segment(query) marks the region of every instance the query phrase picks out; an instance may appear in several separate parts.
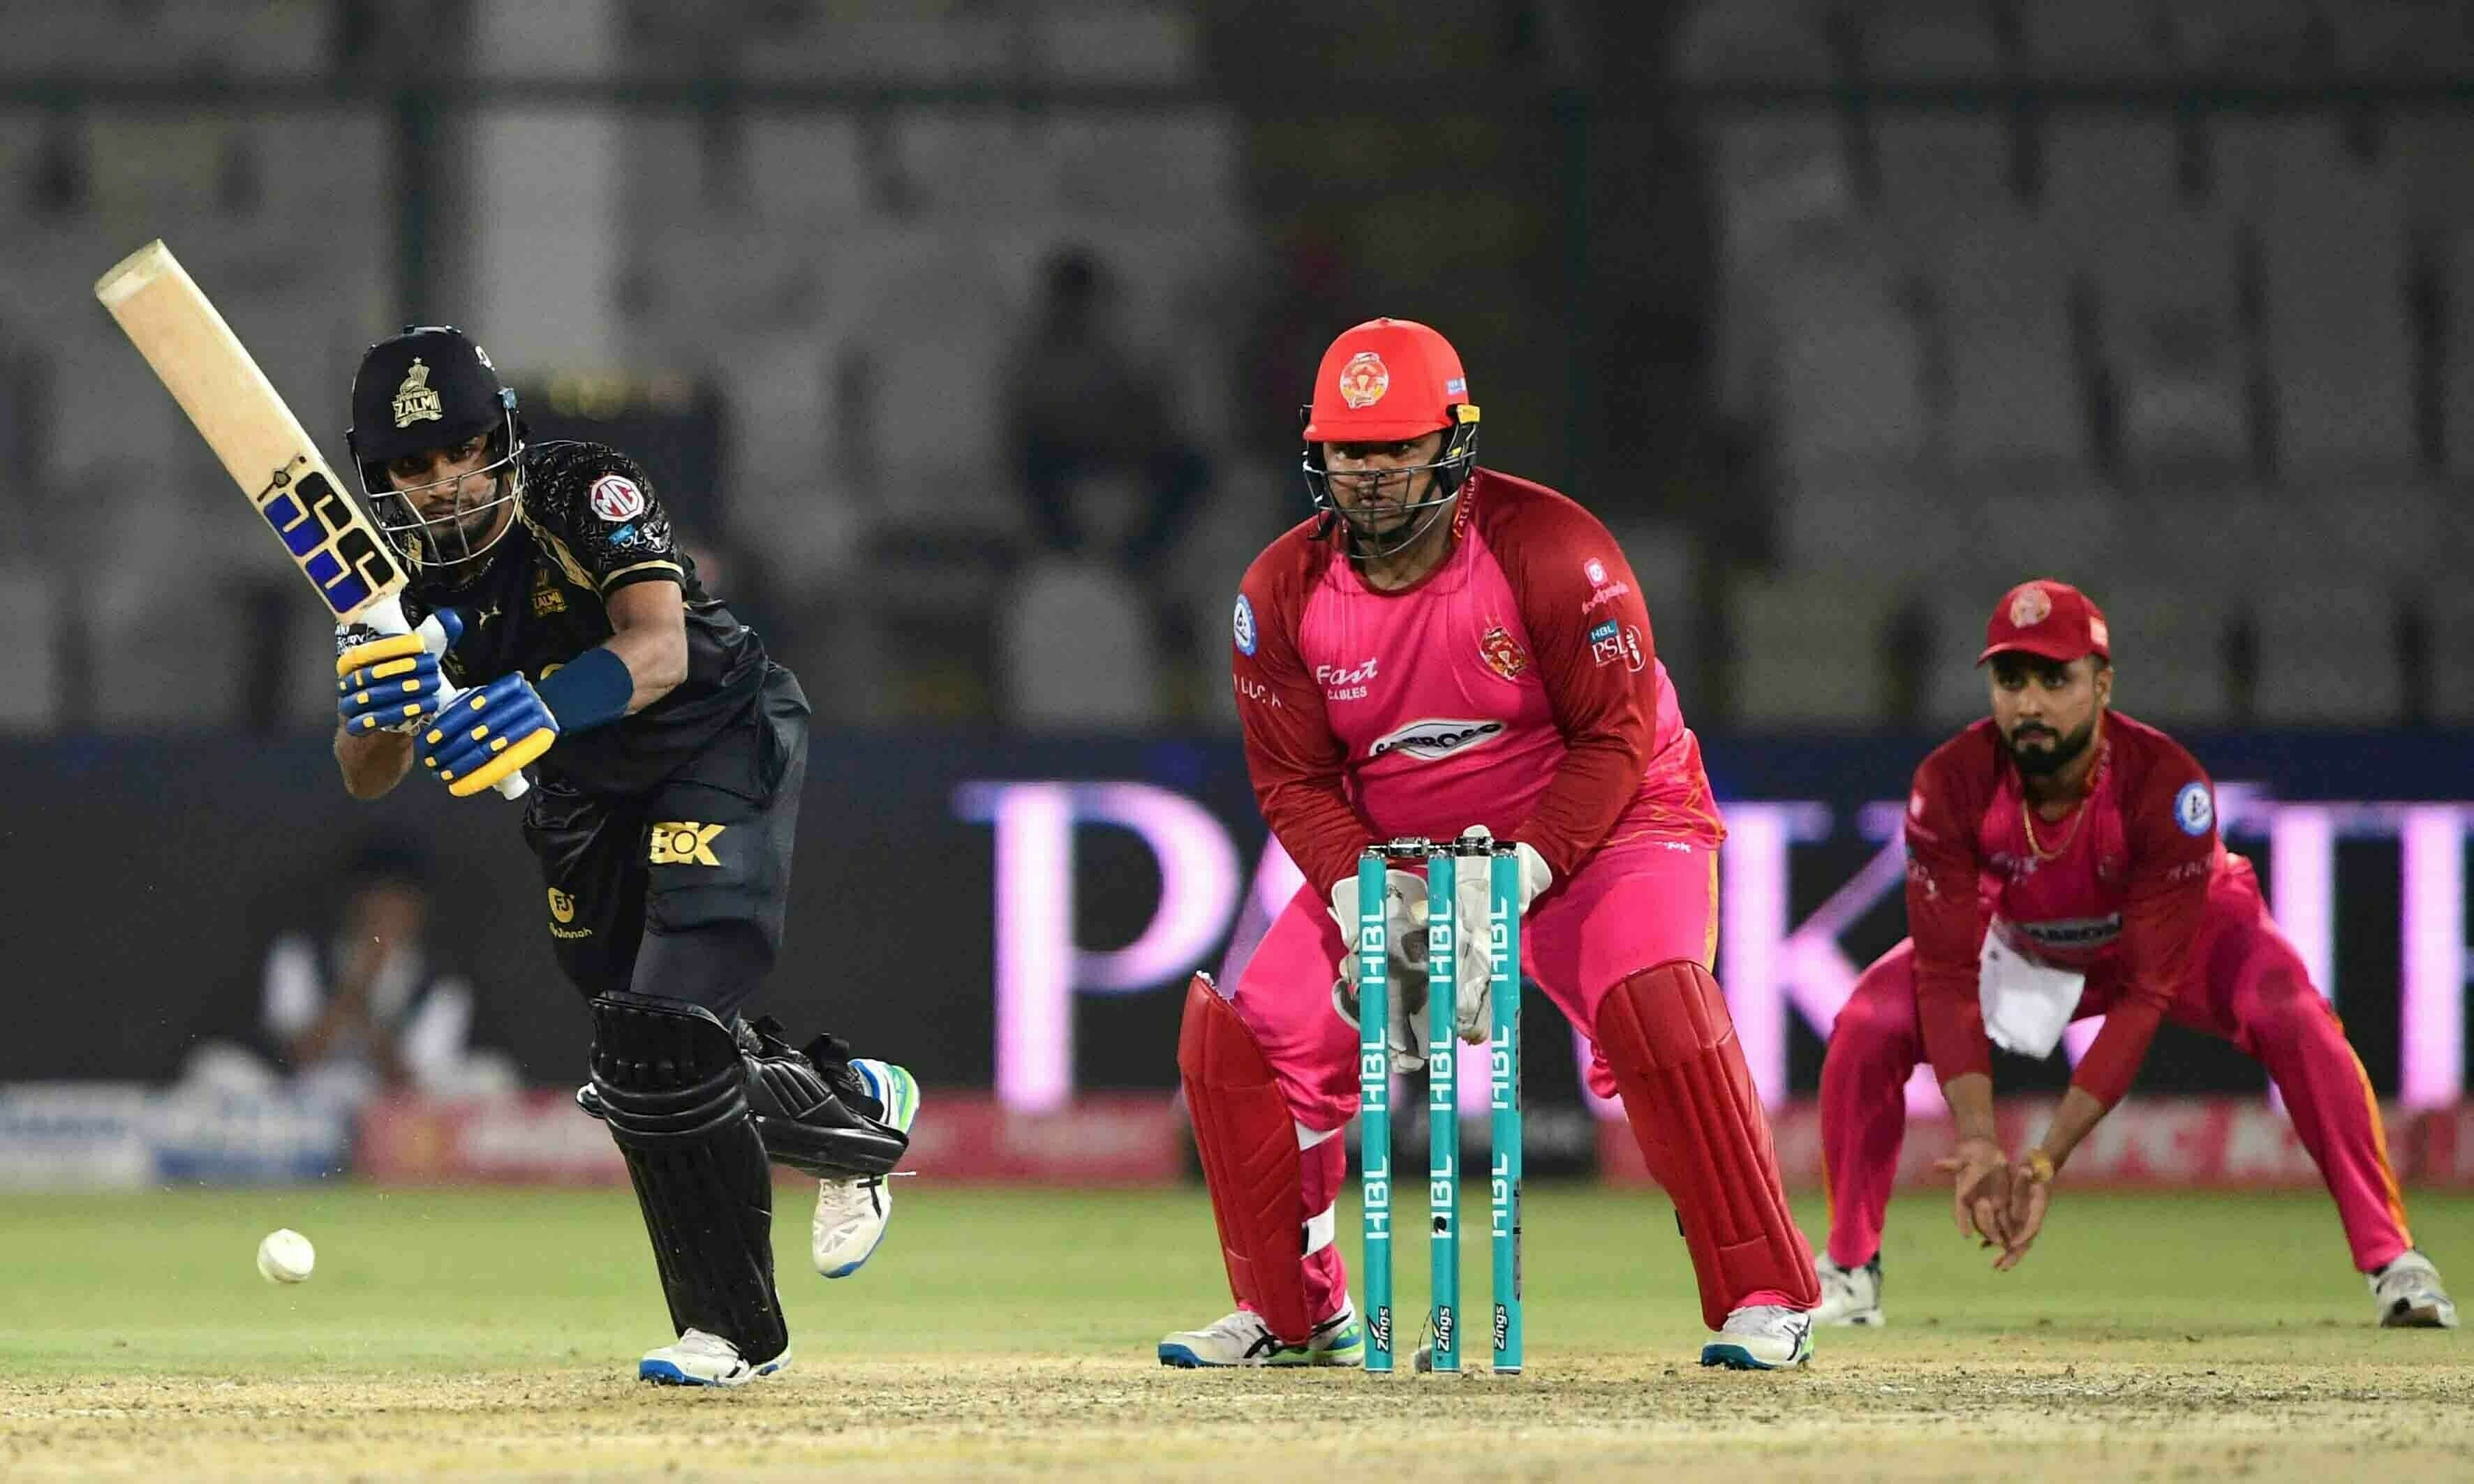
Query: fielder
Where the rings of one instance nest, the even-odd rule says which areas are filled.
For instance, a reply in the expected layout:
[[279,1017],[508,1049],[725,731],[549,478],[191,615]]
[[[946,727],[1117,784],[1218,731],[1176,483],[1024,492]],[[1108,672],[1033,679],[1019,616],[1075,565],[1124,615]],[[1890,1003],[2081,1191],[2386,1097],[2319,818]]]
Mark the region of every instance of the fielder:
[[[577,1094],[625,1155],[677,1336],[642,1358],[640,1377],[667,1384],[734,1385],[782,1368],[789,1343],[773,1278],[768,1157],[820,1178],[811,1256],[828,1278],[855,1272],[882,1238],[890,1204],[883,1179],[906,1149],[920,1092],[905,1068],[861,1058],[829,1035],[793,1050],[772,1021],[738,1018],[778,955],[806,752],[808,705],[794,677],[703,587],[643,474],[618,450],[586,442],[529,444],[515,401],[479,347],[453,328],[419,327],[372,347],[354,377],[349,444],[376,522],[415,574],[403,598],[410,618],[437,615],[450,645],[441,660],[415,638],[340,632],[338,765],[353,797],[377,798],[417,766],[457,795],[482,791],[497,749],[546,727],[557,739],[539,762],[522,826],[546,882],[546,927],[562,969],[591,1003],[591,1080]],[[441,711],[440,676],[472,689]]]
[[[1720,820],[1690,732],[1656,653],[1638,582],[1601,523],[1562,494],[1473,465],[1477,417],[1456,352],[1428,326],[1378,318],[1346,331],[1322,356],[1305,426],[1305,476],[1319,515],[1277,539],[1246,572],[1234,613],[1234,680],[1254,790],[1272,831],[1307,878],[1225,999],[1200,975],[1189,991],[1178,1058],[1238,1310],[1158,1343],[1163,1365],[1361,1365],[1365,1340],[1334,1235],[1346,1125],[1358,1107],[1358,1034],[1354,1025],[1355,864],[1362,846],[1396,836],[1455,839],[1474,824],[1519,844],[1524,966],[1596,1047],[1589,1081],[1601,1095],[1619,1095],[1650,1170],[1674,1200],[1711,1330],[1703,1364],[1764,1369],[1804,1363],[1818,1292],[1811,1255],[1789,1217],[1762,1111],[1711,972]],[[1421,875],[1392,874],[1394,1001],[1407,1010],[1425,1003]],[[1458,984],[1433,985],[1434,1009],[1472,1043],[1487,1037],[1489,961],[1483,931],[1463,934]],[[1425,1030],[1396,1020],[1386,1032],[1405,1059],[1423,1051]],[[1471,873],[1477,908],[1461,911],[1465,927],[1485,922],[1483,873]]]
[[[1906,822],[1908,939],[1866,969],[1832,1029],[1820,1087],[1831,1210],[1821,1323],[1881,1324],[1880,1240],[1904,1132],[1904,1083],[1928,1058],[1957,1124],[1959,1143],[1949,1160],[1959,1228],[2001,1249],[1997,1268],[2015,1267],[2040,1233],[2057,1177],[2081,1140],[2128,1091],[2161,1020],[2225,1038],[2264,1063],[2335,1201],[2356,1267],[2368,1277],[2383,1326],[2454,1327],[2457,1315],[2432,1263],[2413,1247],[2371,1086],[2334,1012],[2269,915],[2249,863],[2221,846],[2208,775],[2168,736],[2109,709],[2113,673],[2105,618],[2076,588],[2043,579],[2014,587],[1992,612],[1979,663],[1991,664],[1991,714],[1935,750],[1916,771]],[[2073,1018],[2106,1017],[2041,1142],[2012,1161],[1995,1139],[1989,1046],[2046,1056]]]

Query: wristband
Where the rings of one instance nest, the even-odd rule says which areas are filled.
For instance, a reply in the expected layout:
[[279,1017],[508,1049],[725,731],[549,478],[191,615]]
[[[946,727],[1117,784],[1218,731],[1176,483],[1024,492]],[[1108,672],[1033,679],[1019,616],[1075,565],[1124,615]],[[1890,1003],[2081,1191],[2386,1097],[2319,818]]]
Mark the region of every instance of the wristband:
[[623,660],[606,646],[592,648],[535,683],[534,690],[565,734],[606,725],[624,717],[635,687],[633,678]]
[[2050,1156],[2041,1149],[2030,1150],[2022,1161],[2031,1182],[2037,1184],[2048,1184],[2054,1179],[2055,1165]]

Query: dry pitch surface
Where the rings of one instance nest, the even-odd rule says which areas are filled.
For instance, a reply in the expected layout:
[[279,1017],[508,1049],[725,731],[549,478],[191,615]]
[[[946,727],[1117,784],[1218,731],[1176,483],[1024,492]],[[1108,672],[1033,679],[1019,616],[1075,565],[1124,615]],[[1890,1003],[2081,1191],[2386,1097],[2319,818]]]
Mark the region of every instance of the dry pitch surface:
[[[0,1237],[17,1258],[11,1328],[0,1340],[0,1477],[1167,1477],[1376,1470],[1433,1478],[1635,1477],[1715,1467],[1792,1478],[2474,1478],[2474,1354],[2461,1334],[2378,1332],[2319,1198],[2133,1200],[2081,1195],[2019,1275],[1991,1276],[1929,1202],[1902,1204],[1889,1240],[1892,1328],[1831,1332],[1812,1370],[1745,1376],[1699,1370],[1689,1283],[1661,1201],[1580,1188],[1538,1191],[1530,1209],[1532,1374],[1516,1379],[1161,1371],[1148,1357],[1158,1331],[1208,1320],[1226,1307],[1199,1192],[1069,1196],[906,1189],[892,1242],[858,1279],[826,1285],[803,1271],[804,1219],[780,1222],[797,1359],[785,1376],[730,1393],[658,1391],[628,1381],[627,1356],[661,1338],[659,1302],[625,1198],[612,1194],[320,1191],[33,1199],[0,1215]],[[257,1233],[293,1224],[321,1242],[319,1276],[297,1289],[266,1286],[248,1265]],[[2419,1239],[2444,1264],[2474,1273],[2474,1202],[2418,1200]],[[1484,1294],[1483,1243],[1474,1243],[1467,1297]]]

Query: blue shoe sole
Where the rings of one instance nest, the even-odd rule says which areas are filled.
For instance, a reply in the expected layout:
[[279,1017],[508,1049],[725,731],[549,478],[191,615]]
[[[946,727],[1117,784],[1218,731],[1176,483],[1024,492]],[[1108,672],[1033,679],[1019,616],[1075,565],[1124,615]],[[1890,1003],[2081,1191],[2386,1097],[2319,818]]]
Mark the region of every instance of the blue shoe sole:
[[1180,1345],[1162,1344],[1158,1349],[1158,1359],[1161,1366],[1184,1369],[1211,1369],[1224,1368],[1202,1360],[1188,1348]]
[[1803,1359],[1781,1365],[1760,1360],[1740,1345],[1722,1343],[1705,1344],[1699,1363],[1706,1368],[1723,1367],[1733,1370],[1750,1370],[1766,1371],[1795,1368],[1803,1363]]
[[[672,1362],[647,1359],[640,1361],[639,1379],[650,1383],[672,1386],[712,1387],[721,1383],[688,1375]],[[770,1375],[782,1369],[784,1358],[777,1359],[753,1369],[749,1379]]]

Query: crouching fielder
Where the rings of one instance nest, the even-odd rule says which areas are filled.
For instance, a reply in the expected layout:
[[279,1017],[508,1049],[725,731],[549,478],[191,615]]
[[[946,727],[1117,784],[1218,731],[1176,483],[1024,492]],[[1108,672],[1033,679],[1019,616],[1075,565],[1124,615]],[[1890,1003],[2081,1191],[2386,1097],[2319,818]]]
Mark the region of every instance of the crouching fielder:
[[[1692,735],[1658,659],[1637,581],[1601,523],[1559,493],[1472,465],[1477,418],[1456,353],[1434,329],[1415,323],[1375,319],[1346,331],[1323,356],[1307,411],[1305,474],[1319,515],[1276,540],[1247,572],[1234,615],[1234,678],[1254,790],[1273,835],[1307,876],[1225,999],[1199,975],[1185,1008],[1180,1064],[1237,1312],[1159,1343],[1164,1365],[1358,1365],[1365,1343],[1334,1231],[1347,1122],[1357,1109],[1359,1039],[1354,1021],[1355,864],[1363,846],[1402,835],[1451,839],[1474,825],[1519,843],[1524,967],[1594,1044],[1590,1085],[1620,1100],[1652,1173],[1672,1198],[1699,1277],[1709,1365],[1767,1368],[1804,1362],[1818,1280],[1783,1196],[1766,1123],[1710,965],[1715,932],[1715,855],[1723,834]],[[1472,1043],[1488,1034],[1483,931],[1462,945],[1460,984],[1433,986],[1432,1007]],[[1423,878],[1393,877],[1395,975],[1402,1004],[1424,1002],[1422,937],[1407,916]],[[1394,1044],[1412,1053],[1425,1037],[1395,1024]]]
[[[2056,1179],[2078,1143],[2127,1092],[2161,1020],[2227,1039],[2264,1063],[2334,1199],[2356,1267],[2369,1277],[2383,1326],[2454,1326],[2456,1314],[2432,1264],[2413,1247],[2370,1085],[2336,1016],[2269,915],[2248,862],[2221,848],[2209,779],[2190,754],[2162,733],[2109,710],[2113,674],[2105,619],[2074,587],[2040,579],[2005,594],[1987,624],[1992,714],[1930,754],[1916,772],[1906,823],[1908,939],[1867,969],[1834,1025],[1820,1091],[1831,1213],[1821,1323],[1880,1323],[1880,1238],[1904,1132],[1904,1084],[1920,1061],[1930,1061],[1958,1127],[1953,1157],[1955,1219],[2001,1252],[1996,1267],[2014,1267],[2040,1232]],[[1989,1046],[2048,1055],[2072,1018],[2106,1017],[2040,1144],[2011,1161],[1994,1137]]]

